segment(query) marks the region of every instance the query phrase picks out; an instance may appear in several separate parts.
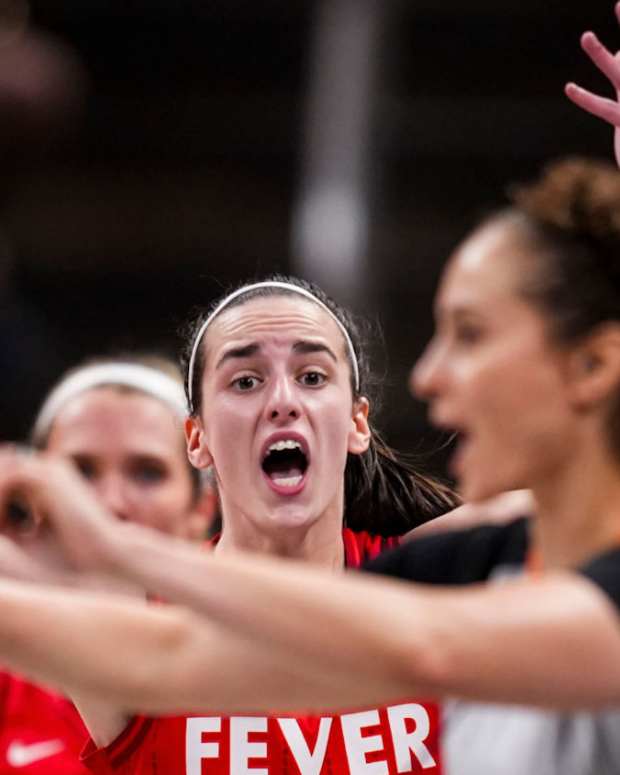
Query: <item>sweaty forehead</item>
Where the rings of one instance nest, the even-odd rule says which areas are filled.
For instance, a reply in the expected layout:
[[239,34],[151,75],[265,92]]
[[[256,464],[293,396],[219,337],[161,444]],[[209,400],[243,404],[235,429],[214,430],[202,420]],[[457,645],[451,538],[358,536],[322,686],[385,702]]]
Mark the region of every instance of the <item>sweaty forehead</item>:
[[260,341],[261,339],[276,338],[283,341],[287,339],[294,341],[307,338],[324,340],[336,352],[340,353],[344,345],[344,338],[338,326],[330,314],[317,305],[306,299],[284,296],[273,296],[254,299],[223,311],[210,325],[205,338],[205,346],[208,352],[213,353],[232,342]]

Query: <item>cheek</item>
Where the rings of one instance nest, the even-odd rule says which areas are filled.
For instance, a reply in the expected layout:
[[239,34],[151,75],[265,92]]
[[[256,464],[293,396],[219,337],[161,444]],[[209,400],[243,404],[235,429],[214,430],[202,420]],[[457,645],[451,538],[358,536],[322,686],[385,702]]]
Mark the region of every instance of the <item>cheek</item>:
[[487,452],[498,468],[509,468],[529,477],[529,472],[546,468],[551,465],[575,443],[571,408],[563,392],[562,385],[556,374],[543,368],[528,370],[526,366],[522,374],[516,374],[514,368],[508,369],[477,394],[479,421],[476,428],[480,431],[480,438],[489,442]]
[[136,487],[136,500],[145,514],[151,513],[155,514],[166,513],[174,514],[189,510],[193,495],[192,482],[188,471],[184,469],[175,470],[164,479],[158,482],[141,484]]
[[512,351],[507,348],[504,353],[493,352],[484,360],[454,370],[457,376],[455,394],[456,400],[467,404],[467,411],[502,427],[511,425],[522,417],[542,409],[542,413],[555,406],[562,388],[558,373],[547,365],[544,359],[538,357],[537,353]]
[[220,471],[232,461],[238,460],[242,449],[250,449],[248,439],[252,435],[256,425],[256,409],[252,401],[234,402],[229,399],[214,401],[210,406],[210,411],[203,415],[206,444],[213,458],[216,470]]
[[332,466],[339,462],[345,463],[350,433],[353,429],[353,424],[350,414],[350,407],[343,411],[343,402],[336,397],[333,401],[323,405],[316,415],[321,417],[321,423],[324,429],[326,451],[324,457],[328,465]]

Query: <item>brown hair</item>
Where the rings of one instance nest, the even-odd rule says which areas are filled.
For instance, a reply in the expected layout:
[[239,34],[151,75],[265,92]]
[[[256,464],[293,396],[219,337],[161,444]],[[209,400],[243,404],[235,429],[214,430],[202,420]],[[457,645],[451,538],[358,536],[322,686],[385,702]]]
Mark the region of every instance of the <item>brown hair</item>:
[[[510,219],[533,248],[537,262],[535,271],[523,281],[522,293],[540,308],[549,320],[551,333],[560,342],[568,343],[575,342],[607,323],[620,321],[620,171],[608,162],[573,157],[550,164],[533,184],[513,187],[511,191],[512,207],[493,216],[491,220]],[[615,452],[620,458],[620,385],[608,421],[608,437]]]

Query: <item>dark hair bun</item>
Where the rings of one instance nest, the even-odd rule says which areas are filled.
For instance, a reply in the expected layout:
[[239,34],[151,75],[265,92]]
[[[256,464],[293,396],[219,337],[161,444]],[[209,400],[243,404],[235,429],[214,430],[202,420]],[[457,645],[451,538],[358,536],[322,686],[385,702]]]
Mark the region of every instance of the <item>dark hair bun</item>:
[[544,226],[555,227],[571,236],[609,243],[620,242],[620,172],[612,163],[577,157],[572,157],[548,165],[539,180],[534,184],[514,187],[510,192],[510,196],[518,209],[525,213],[534,221]]

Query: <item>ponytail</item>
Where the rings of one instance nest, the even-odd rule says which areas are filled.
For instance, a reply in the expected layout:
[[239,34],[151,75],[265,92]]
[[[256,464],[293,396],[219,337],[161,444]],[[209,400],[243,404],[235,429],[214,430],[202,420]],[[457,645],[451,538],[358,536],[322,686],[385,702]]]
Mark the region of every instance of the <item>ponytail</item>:
[[356,532],[366,531],[385,537],[401,535],[426,522],[445,513],[459,505],[458,496],[450,487],[431,477],[420,473],[412,462],[405,460],[387,445],[377,433],[373,431],[369,448],[363,455],[349,455],[345,470],[345,511],[344,520],[347,527]]

